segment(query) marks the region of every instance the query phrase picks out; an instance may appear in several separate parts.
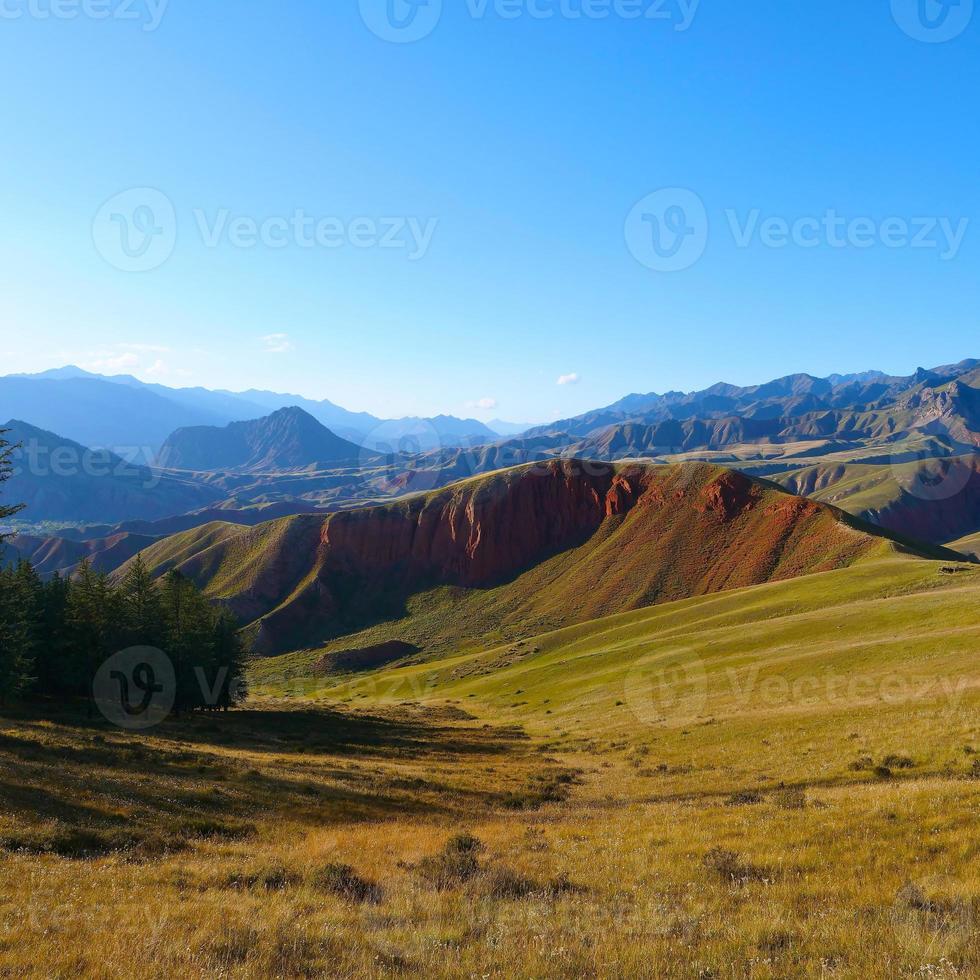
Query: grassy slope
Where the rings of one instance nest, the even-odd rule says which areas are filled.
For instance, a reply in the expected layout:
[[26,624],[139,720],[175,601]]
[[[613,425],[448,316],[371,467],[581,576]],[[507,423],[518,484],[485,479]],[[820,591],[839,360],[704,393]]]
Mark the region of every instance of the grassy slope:
[[[294,686],[271,674],[283,661],[256,665],[257,702],[242,715],[171,723],[149,734],[123,733],[70,717],[45,721],[7,713],[0,724],[0,869],[0,971],[46,975],[434,977],[722,977],[961,978],[980,974],[980,874],[976,859],[976,822],[980,799],[980,694],[975,655],[980,634],[980,568],[944,574],[937,563],[891,557],[838,570],[618,615],[503,647],[449,657],[437,663]],[[462,829],[483,841],[474,877],[451,877],[441,891],[426,883],[421,864]],[[378,904],[357,901],[318,884],[318,871],[331,863],[345,864],[383,889]],[[86,841],[123,847],[122,853],[67,857],[33,853],[46,847],[75,848]],[[71,836],[76,827],[95,829],[95,838]]]
[[[980,569],[963,565],[954,574],[941,569],[954,567],[914,559],[892,558],[816,575],[667,604],[602,619],[498,647],[459,654],[439,661],[385,670],[362,678],[321,679],[307,689],[324,697],[462,699],[498,718],[510,718],[549,738],[572,732],[618,736],[636,730],[637,720],[650,730],[723,721],[741,727],[780,713],[821,716],[830,724],[843,723],[849,712],[892,712],[875,697],[824,696],[828,686],[857,674],[868,677],[874,688],[887,676],[911,688],[914,678],[975,675],[971,686],[980,682],[972,661],[980,635]],[[255,663],[254,678],[259,690],[281,691],[285,672],[298,677],[299,657]],[[819,682],[821,695],[812,710],[766,687],[768,676],[789,684]],[[717,731],[703,732],[712,741]]]
[[948,547],[952,550],[967,554],[971,554],[980,559],[980,531],[978,533],[965,537],[949,544]]

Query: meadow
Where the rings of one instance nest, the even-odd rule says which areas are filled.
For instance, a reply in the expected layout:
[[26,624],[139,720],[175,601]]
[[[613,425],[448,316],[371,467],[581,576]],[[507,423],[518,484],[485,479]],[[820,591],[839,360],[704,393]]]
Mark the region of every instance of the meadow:
[[980,569],[893,555],[835,571],[670,603],[380,671],[336,676],[320,672],[317,650],[253,664],[251,701],[243,711],[167,723],[144,734],[125,733],[74,713],[5,712],[0,733],[0,923],[0,971],[6,976],[61,976],[394,977],[968,977],[980,975],[980,672],[978,668]]

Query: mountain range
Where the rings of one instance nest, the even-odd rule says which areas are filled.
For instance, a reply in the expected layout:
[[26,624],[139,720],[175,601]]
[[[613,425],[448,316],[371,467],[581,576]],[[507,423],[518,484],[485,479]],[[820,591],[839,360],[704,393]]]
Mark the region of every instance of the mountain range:
[[[574,458],[610,462],[640,458],[665,465],[700,462],[734,468],[820,502],[831,504],[889,531],[939,546],[980,532],[980,361],[968,360],[900,377],[874,372],[821,379],[801,373],[747,388],[720,383],[697,393],[632,394],[611,405],[512,437],[463,436],[470,424],[452,417],[386,422],[323,402],[303,402],[339,422],[333,429],[301,404],[269,408],[288,396],[256,391],[236,393],[146,385],[126,375],[103,379],[68,367],[41,376],[0,378],[0,419],[12,403],[26,405],[35,415],[8,424],[25,460],[6,489],[11,499],[29,504],[10,526],[24,536],[16,552],[44,554],[44,569],[71,572],[86,547],[108,568],[128,556],[120,534],[156,541],[218,521],[239,530],[280,517],[328,514],[435,490],[473,477],[521,465]],[[98,433],[137,451],[107,454],[86,448],[104,444]],[[49,418],[92,437],[84,444],[65,432],[38,423]],[[230,411],[255,417],[227,421]],[[378,422],[374,433],[364,436],[363,426]],[[154,466],[129,461],[148,457]]]
[[174,388],[141,381],[130,375],[103,376],[70,366],[35,374],[0,377],[0,415],[27,419],[39,427],[59,433],[86,446],[113,448],[119,454],[130,456],[140,453],[147,462],[176,428],[203,426],[224,426],[232,422],[255,420],[281,408],[300,407],[342,438],[382,451],[423,451],[443,446],[491,442],[522,427],[499,422],[499,431],[475,419],[461,419],[446,415],[430,418],[381,419],[370,414],[349,411],[325,399],[317,402],[298,395],[256,390],[237,392],[199,388]]

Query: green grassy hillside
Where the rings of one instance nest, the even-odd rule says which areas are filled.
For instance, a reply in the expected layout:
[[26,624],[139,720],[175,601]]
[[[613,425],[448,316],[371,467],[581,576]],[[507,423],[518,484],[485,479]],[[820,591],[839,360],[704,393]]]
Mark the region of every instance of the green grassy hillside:
[[[680,601],[605,618],[502,645],[357,677],[320,678],[299,688],[326,698],[453,699],[498,718],[518,720],[543,736],[560,739],[563,733],[611,737],[691,726],[690,745],[718,741],[720,723],[734,734],[781,716],[790,724],[817,725],[831,732],[862,716],[901,732],[907,698],[936,699],[942,678],[970,676],[969,685],[952,693],[963,703],[976,704],[980,688],[974,657],[980,637],[980,567],[891,558],[816,575]],[[280,692],[304,673],[302,656],[255,663],[254,676],[258,691]],[[850,687],[854,677],[862,679],[857,692]]]
[[658,603],[843,567],[906,547],[836,509],[786,494],[775,486],[713,465],[583,464],[566,461],[502,471],[384,506],[320,517],[302,514],[250,528],[213,524],[165,539],[143,553],[156,575],[175,567],[198,583],[210,598],[227,603],[247,627],[260,652],[278,652],[339,643],[356,646],[394,640],[412,643],[431,654],[498,630],[501,637],[543,630]]

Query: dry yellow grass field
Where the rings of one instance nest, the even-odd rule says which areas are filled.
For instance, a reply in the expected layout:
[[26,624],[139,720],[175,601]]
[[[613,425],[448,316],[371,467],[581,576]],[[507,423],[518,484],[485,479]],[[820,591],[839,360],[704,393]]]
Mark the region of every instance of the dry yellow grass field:
[[6,976],[173,977],[861,977],[971,977],[980,975],[980,671],[980,570],[909,559],[894,560],[632,612],[507,646],[360,677],[304,679],[302,657],[265,662],[255,669],[253,700],[244,712],[166,724],[148,734],[128,734],[70,715],[51,719],[7,711],[0,729],[0,923],[0,973]]

